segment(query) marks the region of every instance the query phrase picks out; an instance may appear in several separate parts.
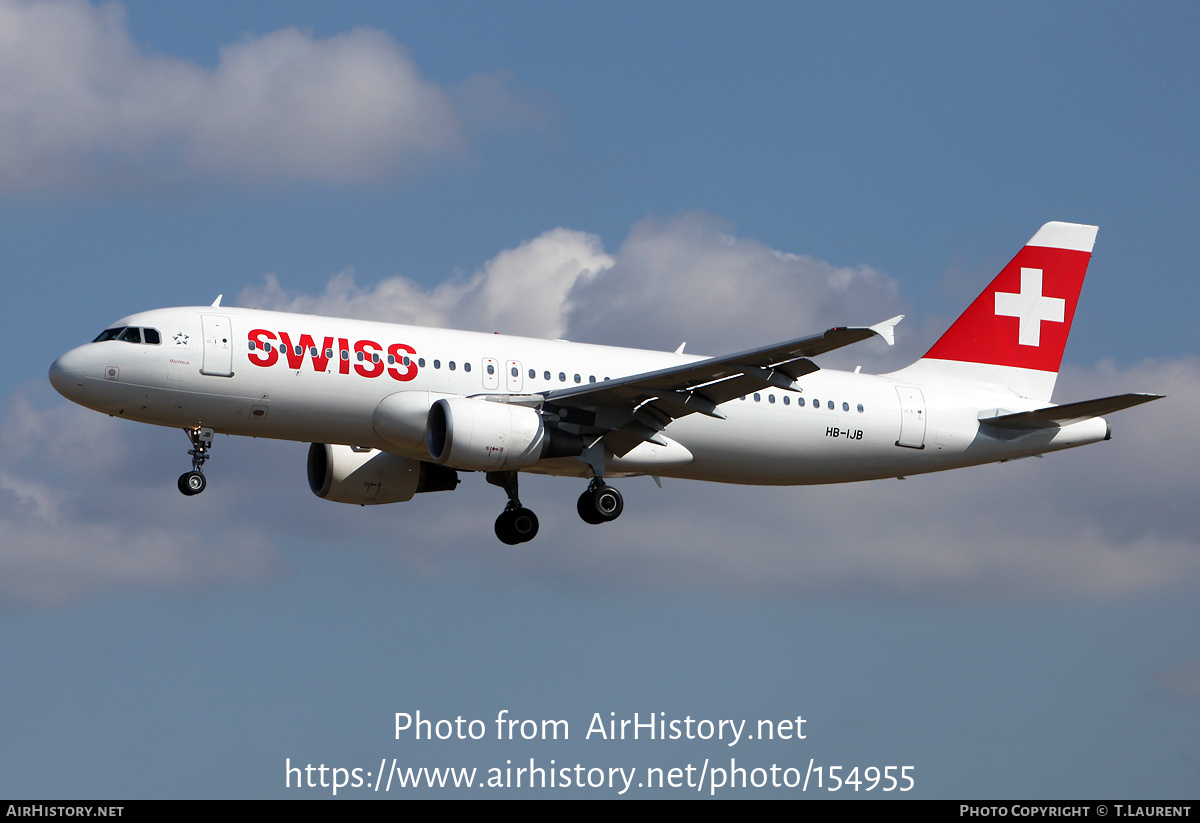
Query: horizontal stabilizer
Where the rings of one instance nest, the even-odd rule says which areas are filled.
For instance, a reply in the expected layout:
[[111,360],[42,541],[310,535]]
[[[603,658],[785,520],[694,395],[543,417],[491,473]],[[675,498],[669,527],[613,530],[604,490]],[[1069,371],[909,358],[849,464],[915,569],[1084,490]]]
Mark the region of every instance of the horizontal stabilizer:
[[1165,395],[1131,393],[1115,396],[1048,407],[1036,410],[980,418],[980,422],[1004,429],[1035,429],[1061,427],[1162,398]]

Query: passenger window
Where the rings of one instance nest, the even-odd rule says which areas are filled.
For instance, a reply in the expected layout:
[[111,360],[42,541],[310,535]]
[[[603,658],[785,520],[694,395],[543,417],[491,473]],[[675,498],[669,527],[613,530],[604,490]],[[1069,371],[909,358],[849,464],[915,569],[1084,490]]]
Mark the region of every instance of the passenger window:
[[594,375],[589,375],[589,383],[595,383],[596,379]]
[[775,404],[775,397],[773,394],[769,394],[768,397],[768,402],[773,404],[774,402]]
[[316,358],[318,355],[318,349],[314,346],[310,348],[309,353],[311,357]]
[[[534,379],[536,375],[536,373],[534,369],[529,369],[528,374],[530,379]],[[515,375],[515,368],[514,370],[514,377]]]
[[332,358],[333,356],[333,350],[332,348],[328,348],[326,349],[325,350],[325,358]]
[[494,365],[488,363],[487,368],[487,373],[490,375],[494,375],[495,371],[495,369]]
[[574,381],[577,385],[578,384],[582,382],[581,375],[579,374],[575,374],[574,377]]
[[566,382],[566,374],[562,372],[559,373],[559,378],[560,382]]
[[159,345],[161,341],[160,335],[157,329],[152,329],[148,328],[143,330],[144,338],[144,343],[152,345]]
[[786,405],[790,405],[790,398],[788,395],[784,395],[783,398],[783,404]]
[[835,406],[834,405],[834,401],[827,401],[827,406],[829,410],[834,410]]
[[377,353],[372,353],[372,362],[377,363],[381,362],[380,361],[380,355]]
[[755,402],[759,402],[761,401],[761,397],[760,393],[755,392],[753,396]]
[[843,402],[842,405],[843,411],[849,411],[849,405],[847,402]]
[[801,407],[805,406],[806,402],[804,397],[798,397],[797,400],[797,404],[800,408]]
[[820,403],[819,399],[814,398],[813,402],[812,400],[812,405],[814,409],[820,409]]
[[448,366],[449,370],[453,371],[457,368],[456,367],[455,361],[449,361]]
[[864,413],[864,409],[863,404],[859,403],[857,407],[857,411],[860,413]]
[[360,351],[358,352],[357,353],[357,359],[359,362],[363,362],[365,358],[364,357],[364,353]]
[[440,369],[441,365],[440,360],[436,359],[433,361],[433,365],[434,369]]
[[401,359],[402,364],[407,367],[411,365],[410,357],[404,355]]
[[250,340],[248,344],[250,350],[252,351],[256,349],[256,341],[252,340]]
[[303,348],[299,345],[294,346],[294,352],[297,356],[301,356],[303,353]]
[[344,349],[340,351],[340,356],[343,361],[349,360],[349,351]]
[[119,339],[122,341],[136,343],[141,343],[141,337],[140,330],[135,327],[129,327],[120,335]]
[[544,374],[544,380],[549,381],[551,378],[551,374],[549,371],[545,371]]
[[471,371],[471,365],[469,362],[465,362],[464,365],[464,371],[469,372]]

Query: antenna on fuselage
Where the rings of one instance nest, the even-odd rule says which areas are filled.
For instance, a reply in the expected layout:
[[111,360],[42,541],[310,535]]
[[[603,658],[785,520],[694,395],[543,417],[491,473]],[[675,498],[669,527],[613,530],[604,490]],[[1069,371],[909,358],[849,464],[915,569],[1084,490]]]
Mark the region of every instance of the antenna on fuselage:
[[211,307],[220,307],[221,299],[222,301],[223,294],[219,294],[216,299],[211,305]]

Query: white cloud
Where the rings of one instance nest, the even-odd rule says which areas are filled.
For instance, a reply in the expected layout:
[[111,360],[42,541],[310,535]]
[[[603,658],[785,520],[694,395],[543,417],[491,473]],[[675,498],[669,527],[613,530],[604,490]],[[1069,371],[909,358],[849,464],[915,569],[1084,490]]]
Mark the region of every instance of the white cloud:
[[615,266],[604,276],[579,283],[571,294],[569,333],[572,339],[672,350],[686,339],[689,351],[715,355],[819,332],[835,325],[869,325],[901,312],[901,302],[894,281],[868,267],[838,267],[811,257],[772,249],[754,239],[735,236],[724,222],[705,213],[688,213],[666,220],[647,218],[636,225],[616,255]]
[[[0,0],[0,190],[75,185],[103,185],[115,178],[177,177],[184,172],[216,173],[229,179],[312,180],[336,183],[367,182],[456,150],[466,139],[464,123],[537,124],[538,109],[520,100],[505,78],[492,75],[467,80],[462,92],[443,88],[422,78],[411,57],[384,32],[363,27],[323,40],[296,29],[284,29],[224,46],[213,70],[189,61],[145,52],[132,40],[123,7],[112,2],[96,8],[83,0]],[[493,88],[487,111],[477,111],[480,86]]]
[[[65,403],[46,410],[35,403],[31,396],[45,392],[41,387],[14,395],[0,431],[0,597],[10,601],[43,604],[56,603],[111,584],[190,586],[200,583],[256,580],[264,577],[271,565],[272,549],[263,523],[213,523],[211,506],[184,508],[170,478],[152,468],[157,458],[140,445],[155,440],[151,437],[140,440],[122,423]],[[180,436],[178,450],[166,456],[186,468],[185,441]],[[234,490],[229,488],[207,503],[219,503]]]
[[275,275],[267,275],[262,286],[246,288],[237,298],[240,305],[269,309],[483,331],[490,331],[546,338],[563,337],[571,304],[570,293],[576,285],[587,282],[613,266],[613,259],[604,253],[600,240],[594,235],[560,228],[546,232],[516,248],[502,251],[469,277],[449,280],[429,290],[402,276],[386,278],[368,290],[358,286],[350,269],[332,277],[323,295],[315,296],[287,293]]

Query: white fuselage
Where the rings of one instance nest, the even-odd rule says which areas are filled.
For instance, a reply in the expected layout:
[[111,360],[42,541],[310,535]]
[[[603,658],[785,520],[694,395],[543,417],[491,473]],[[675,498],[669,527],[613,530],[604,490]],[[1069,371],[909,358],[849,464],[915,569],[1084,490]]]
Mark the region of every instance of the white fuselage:
[[[131,315],[114,325],[158,330],[159,344],[111,340],[86,344],[65,354],[52,368],[52,382],[68,398],[100,412],[153,424],[183,428],[208,427],[221,433],[374,448],[429,461],[427,447],[400,447],[378,435],[371,420],[382,399],[400,392],[432,392],[434,396],[531,395],[669,367],[704,359],[691,355],[234,308],[168,308]],[[609,475],[642,473],[730,483],[786,485],[843,482],[914,474],[1021,457],[1105,439],[1108,425],[1100,418],[1003,438],[979,423],[981,413],[1023,412],[1039,405],[1014,394],[956,382],[939,382],[912,370],[884,376],[821,370],[800,378],[797,390],[767,389],[720,405],[725,420],[697,413],[671,421],[662,434],[691,453],[690,462],[610,463]],[[576,457],[544,460],[523,470],[590,477],[589,466]]]

